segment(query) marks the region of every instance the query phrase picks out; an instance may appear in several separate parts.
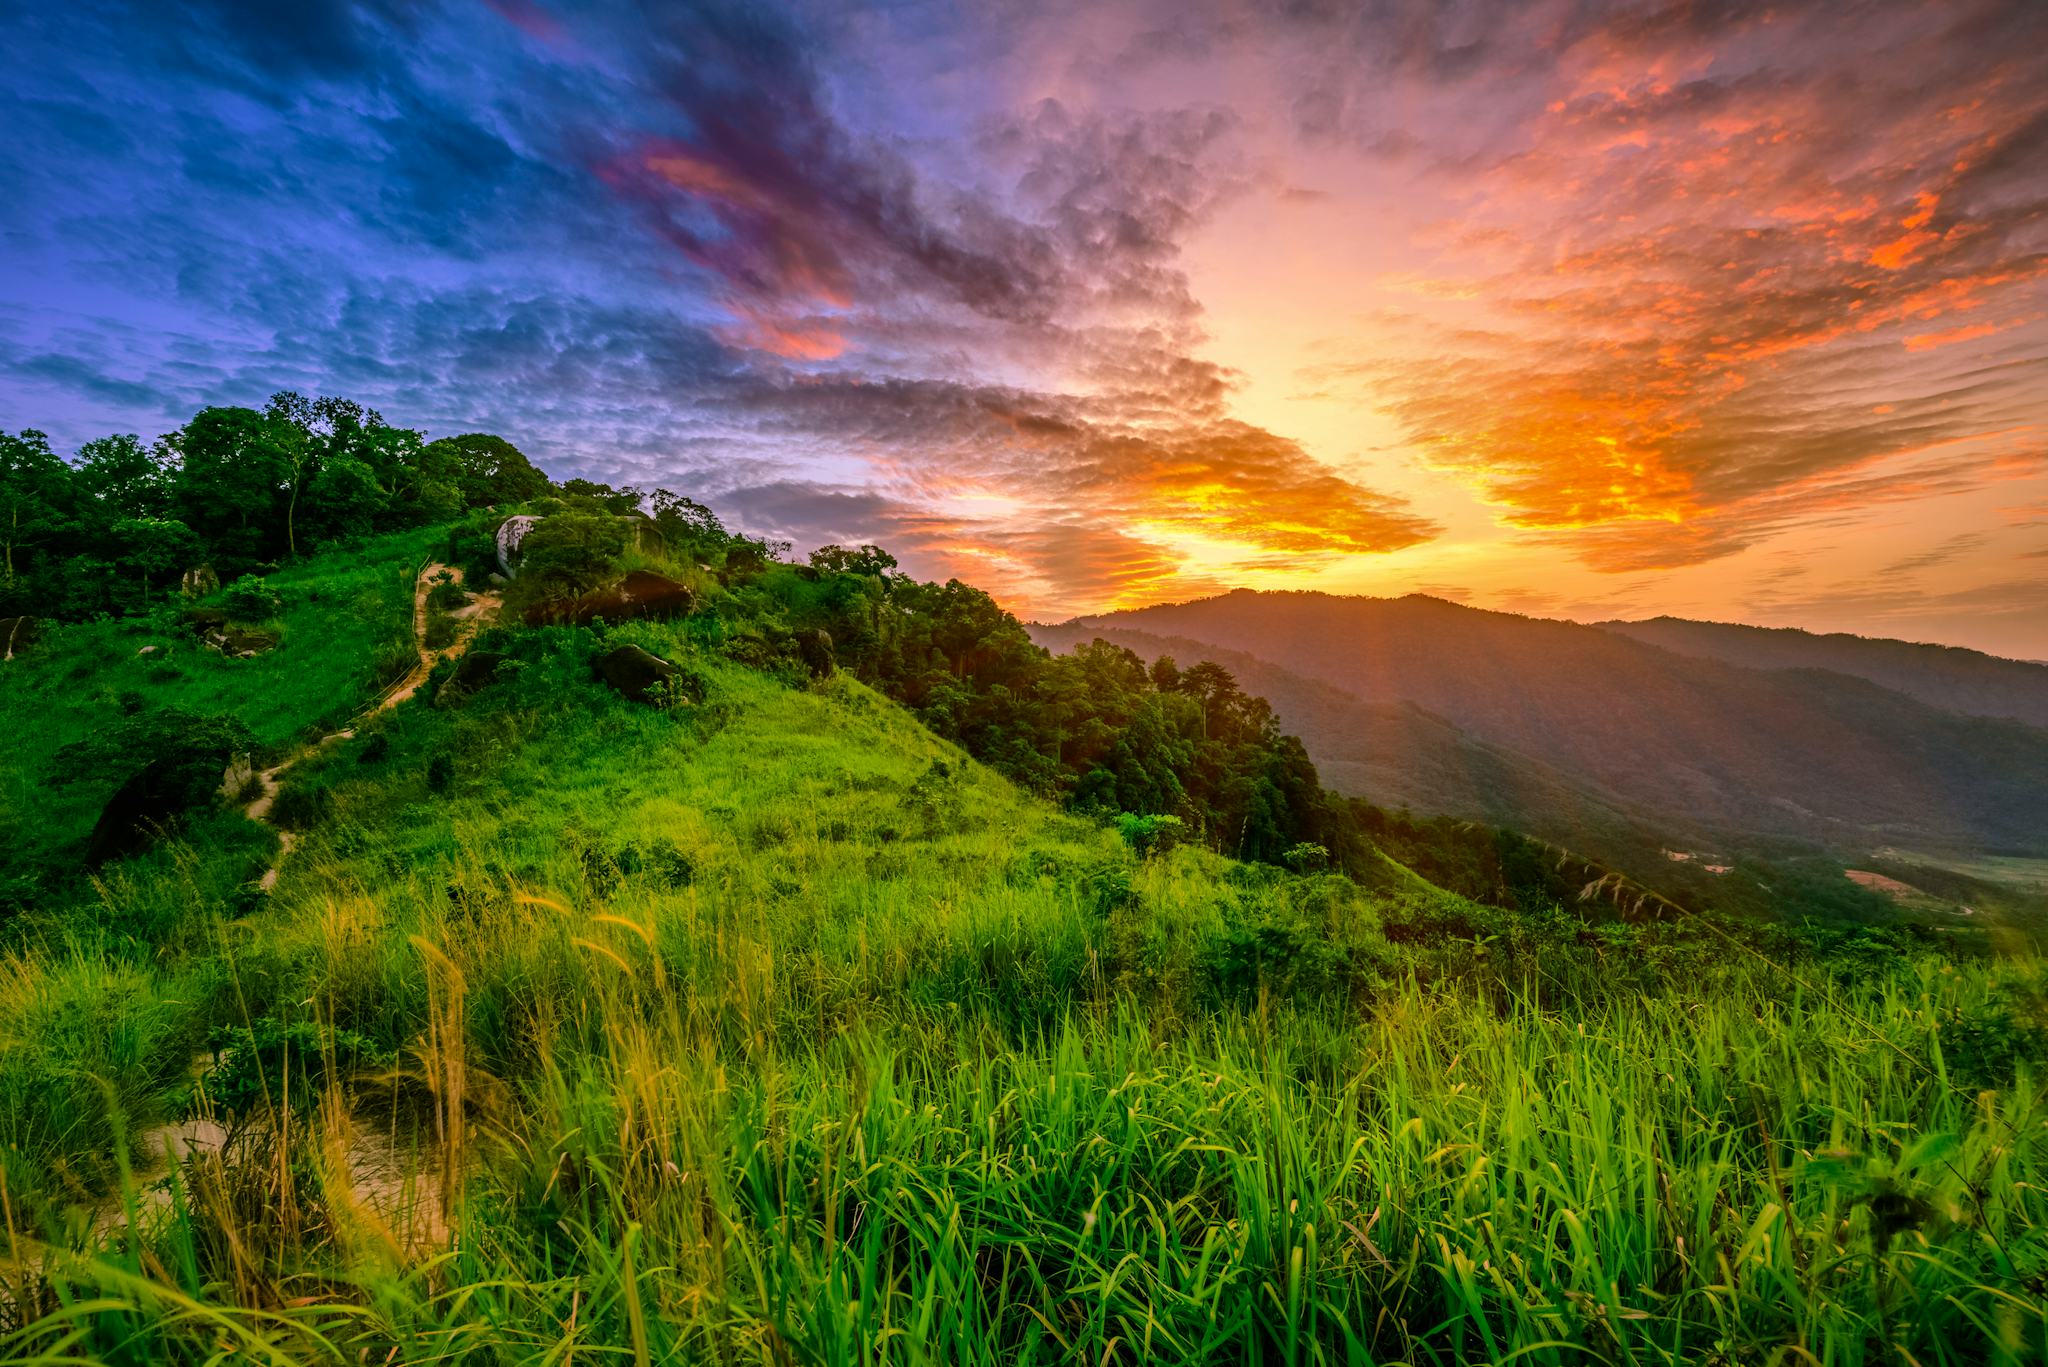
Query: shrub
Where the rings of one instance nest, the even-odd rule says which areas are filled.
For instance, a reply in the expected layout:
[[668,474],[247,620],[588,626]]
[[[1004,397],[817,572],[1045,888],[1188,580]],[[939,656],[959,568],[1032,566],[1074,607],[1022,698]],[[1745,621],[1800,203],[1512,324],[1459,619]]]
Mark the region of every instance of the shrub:
[[280,787],[269,812],[273,823],[283,829],[300,832],[308,831],[321,824],[332,815],[334,803],[331,789],[315,781],[306,780],[288,781]]
[[[208,1037],[216,1061],[201,1081],[200,1095],[230,1115],[243,1115],[264,1104],[308,1105],[330,1066],[346,1069],[389,1066],[394,1057],[367,1037],[349,1030],[325,1030],[311,1020],[285,1023],[267,1015],[247,1026],[216,1026]],[[285,1089],[285,1079],[290,1078],[289,1094]]]
[[444,571],[428,594],[427,602],[430,609],[443,612],[464,606],[470,601],[469,595],[460,584],[455,583],[451,575]]
[[1166,853],[1181,842],[1186,832],[1185,824],[1178,816],[1123,813],[1116,818],[1117,829],[1128,845],[1142,858]]
[[246,575],[229,584],[221,596],[221,606],[234,623],[249,625],[264,623],[274,618],[280,610],[281,600],[262,578],[252,575]]
[[454,765],[451,757],[444,753],[434,755],[428,765],[426,778],[429,789],[438,794],[445,794],[452,788],[455,777]]

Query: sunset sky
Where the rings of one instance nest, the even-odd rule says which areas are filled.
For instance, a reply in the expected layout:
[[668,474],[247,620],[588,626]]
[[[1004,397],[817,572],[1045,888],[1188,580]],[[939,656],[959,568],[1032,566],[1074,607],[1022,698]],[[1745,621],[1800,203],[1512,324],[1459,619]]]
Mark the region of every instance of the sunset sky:
[[1520,612],[1587,619],[1660,613],[1941,641],[2048,660],[2048,3],[1641,3],[904,3],[881,6],[229,3],[49,7],[1,0],[0,427],[46,429],[62,451],[110,430],[159,434],[206,404],[259,404],[276,388],[351,395],[428,432],[499,431],[551,471],[689,492],[745,528],[795,541],[876,540],[925,576],[960,575],[1042,619],[1255,586],[1437,595]]

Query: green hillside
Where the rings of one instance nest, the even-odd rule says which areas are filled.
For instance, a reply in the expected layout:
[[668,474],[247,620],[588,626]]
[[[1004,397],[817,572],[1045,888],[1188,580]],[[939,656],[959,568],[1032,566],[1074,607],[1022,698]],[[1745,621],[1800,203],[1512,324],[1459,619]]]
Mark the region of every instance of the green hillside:
[[[842,554],[791,567],[702,519],[635,519],[615,492],[584,490],[534,507],[555,520],[499,603],[425,577],[427,642],[413,642],[412,586],[425,562],[445,559],[481,589],[497,514],[345,545],[274,573],[276,646],[249,660],[192,647],[177,607],[53,628],[4,675],[8,760],[13,885],[0,983],[0,1159],[10,1244],[0,1354],[10,1361],[1429,1362],[2036,1360],[2048,1347],[2048,1127],[2038,959],[1895,931],[1697,916],[1638,898],[1472,901],[1426,882],[1318,793],[1267,716],[1215,674],[1157,675],[1105,654],[1058,666],[963,586],[919,585]],[[161,747],[168,715],[200,734],[232,717],[262,763],[284,763],[267,810],[248,787],[177,813],[145,852],[81,866],[94,808],[138,762],[95,738]],[[675,667],[645,702],[606,681],[626,646]],[[376,706],[419,643],[445,654],[404,702]],[[628,572],[663,576],[673,596],[633,598]],[[96,756],[111,773],[59,775],[64,757]],[[1141,793],[1171,794],[1173,811],[1123,806]]]

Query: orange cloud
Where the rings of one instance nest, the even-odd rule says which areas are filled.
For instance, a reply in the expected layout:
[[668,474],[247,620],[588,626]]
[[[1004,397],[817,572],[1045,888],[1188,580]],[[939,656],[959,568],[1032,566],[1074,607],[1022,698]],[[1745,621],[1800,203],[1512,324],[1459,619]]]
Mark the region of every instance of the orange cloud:
[[[1371,358],[1317,368],[1312,379],[1359,378],[1432,466],[1464,478],[1506,523],[1554,534],[1600,568],[1631,569],[1711,560],[1831,504],[1814,489],[1876,497],[1859,474],[1884,467],[1903,489],[1902,455],[1970,441],[1976,481],[2012,452],[1994,435],[2048,418],[2048,395],[2034,374],[1986,365],[1991,338],[2017,356],[2048,356],[2040,326],[2048,260],[2037,226],[2048,213],[2048,181],[2023,173],[2048,117],[2048,80],[2027,82],[2011,64],[1984,70],[1980,98],[1958,105],[1927,72],[1972,61],[1965,27],[1903,14],[1885,40],[1930,48],[1923,62],[1858,68],[1868,88],[1849,99],[1797,62],[1849,60],[1855,50],[1816,15],[1779,17],[1699,16],[1699,24],[1611,18],[1556,55],[1555,96],[1531,108],[1512,155],[1445,166],[1444,178],[1474,205],[1459,235],[1434,238],[1436,270],[1401,277],[1404,291],[1443,303],[1430,319],[1411,315]],[[1945,463],[1942,487],[1963,478]]]

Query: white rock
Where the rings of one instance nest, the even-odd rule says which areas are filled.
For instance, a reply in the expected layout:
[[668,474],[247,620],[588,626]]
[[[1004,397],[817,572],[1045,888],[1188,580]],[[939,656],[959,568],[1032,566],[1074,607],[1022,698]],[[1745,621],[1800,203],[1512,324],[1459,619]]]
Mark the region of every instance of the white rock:
[[531,527],[541,519],[534,515],[519,515],[507,519],[497,530],[495,542],[498,563],[502,572],[509,578],[516,574],[516,562],[520,546]]

